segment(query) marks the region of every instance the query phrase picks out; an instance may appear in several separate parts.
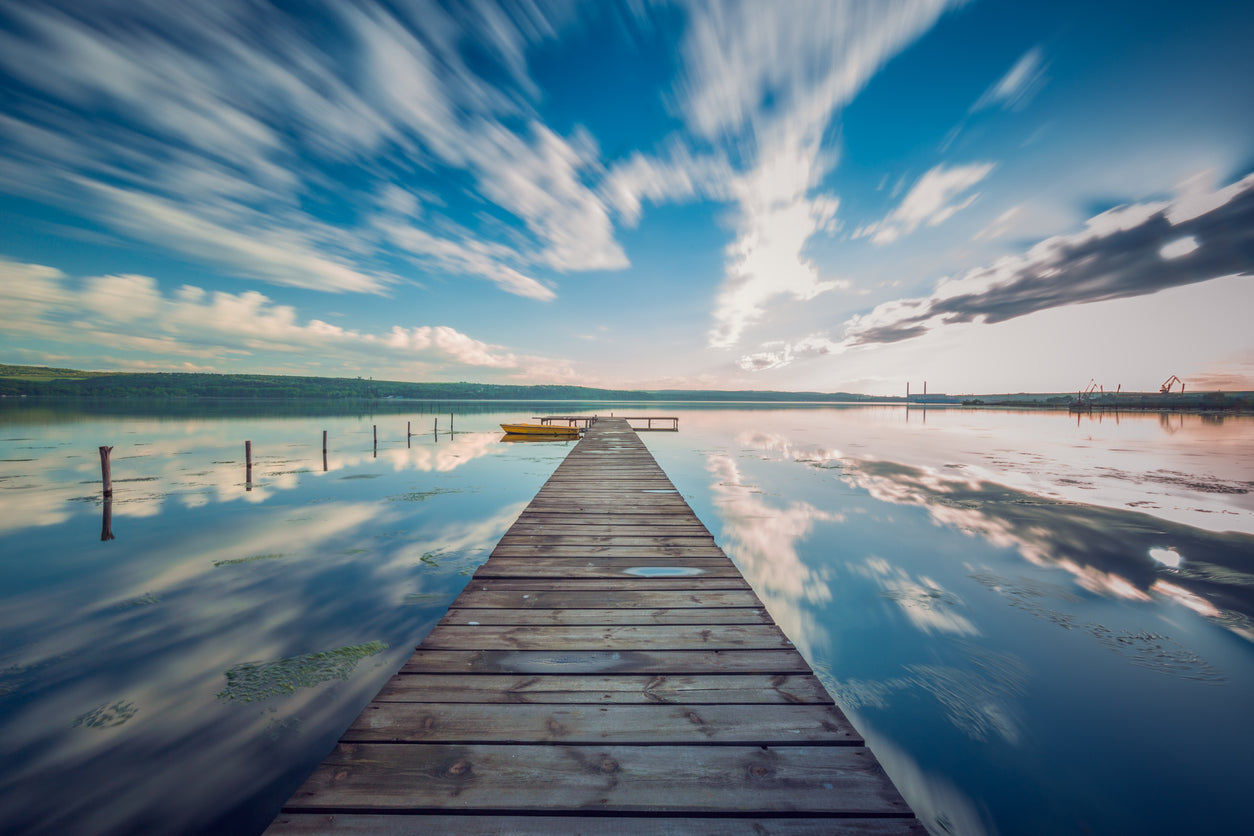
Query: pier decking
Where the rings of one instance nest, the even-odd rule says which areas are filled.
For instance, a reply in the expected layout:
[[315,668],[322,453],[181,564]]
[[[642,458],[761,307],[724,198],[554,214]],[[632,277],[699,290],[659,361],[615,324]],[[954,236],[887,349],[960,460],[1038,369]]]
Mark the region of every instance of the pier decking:
[[925,832],[863,741],[624,419],[601,418],[564,460],[403,668],[370,703],[267,830],[267,834],[448,833],[553,836],[572,833],[679,834],[921,834]]

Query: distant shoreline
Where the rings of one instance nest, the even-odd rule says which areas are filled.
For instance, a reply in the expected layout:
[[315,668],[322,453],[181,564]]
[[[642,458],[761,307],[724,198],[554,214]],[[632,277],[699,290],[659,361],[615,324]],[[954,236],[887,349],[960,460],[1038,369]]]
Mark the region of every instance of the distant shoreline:
[[232,374],[106,372],[0,364],[0,399],[36,399],[122,401],[134,400],[199,401],[229,403],[293,402],[388,403],[508,402],[685,404],[904,405],[915,407],[1019,408],[1093,411],[1254,412],[1254,392],[1199,392],[1177,393],[1141,392],[1103,393],[1004,393],[980,395],[919,394],[907,396],[877,396],[843,392],[797,392],[766,390],[618,390],[576,386],[378,381],[371,379]]

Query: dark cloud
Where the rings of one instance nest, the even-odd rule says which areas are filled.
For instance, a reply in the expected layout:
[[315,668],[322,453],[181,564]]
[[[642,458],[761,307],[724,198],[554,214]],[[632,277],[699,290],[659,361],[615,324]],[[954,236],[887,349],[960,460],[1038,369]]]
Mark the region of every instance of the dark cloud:
[[[969,323],[978,319],[994,323],[1061,306],[1151,294],[1164,289],[1232,275],[1250,275],[1254,270],[1254,175],[1235,185],[1236,194],[1224,204],[1173,224],[1172,217],[1185,213],[1179,202],[1148,212],[1134,225],[1101,233],[1103,219],[1118,227],[1117,213],[1133,210],[1117,210],[1094,219],[1083,233],[1049,239],[1020,258],[972,271],[960,281],[980,288],[968,293],[937,295],[907,306],[895,302],[896,312],[884,309],[852,322],[844,342],[849,345],[896,342],[921,336],[937,324]],[[1163,254],[1179,242],[1195,248],[1172,258]]]

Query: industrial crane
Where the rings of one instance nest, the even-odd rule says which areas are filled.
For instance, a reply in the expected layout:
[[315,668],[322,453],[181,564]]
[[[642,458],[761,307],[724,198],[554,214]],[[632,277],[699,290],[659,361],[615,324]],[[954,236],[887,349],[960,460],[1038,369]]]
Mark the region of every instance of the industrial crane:
[[1174,384],[1179,382],[1180,386],[1180,394],[1183,394],[1185,389],[1185,383],[1173,373],[1160,387],[1160,394],[1166,394],[1170,393]]

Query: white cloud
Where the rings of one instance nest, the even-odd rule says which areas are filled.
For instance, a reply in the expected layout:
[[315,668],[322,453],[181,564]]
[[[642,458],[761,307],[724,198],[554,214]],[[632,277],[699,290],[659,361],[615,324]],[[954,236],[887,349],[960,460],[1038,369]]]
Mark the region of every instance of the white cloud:
[[[262,281],[327,291],[379,292],[396,279],[387,273],[394,242],[371,223],[382,193],[387,212],[407,205],[396,197],[428,187],[452,191],[453,201],[423,200],[431,220],[448,220],[467,180],[473,185],[472,199],[486,200],[518,220],[479,227],[463,222],[449,257],[430,259],[440,270],[484,277],[509,292],[544,300],[554,292],[526,274],[528,267],[568,272],[623,268],[628,259],[615,238],[609,210],[589,181],[600,173],[596,143],[579,130],[562,137],[540,122],[533,102],[541,93],[527,74],[527,50],[574,22],[578,5],[476,2],[464,15],[430,4],[333,4],[297,22],[280,9],[253,4],[212,7],[182,4],[76,8],[73,15],[40,6],[12,10],[20,26],[0,33],[0,66],[51,106],[20,106],[0,119],[0,136],[10,141],[0,172],[12,189],[66,207],[133,237]],[[472,66],[465,53],[471,42],[488,47]],[[328,28],[315,38],[311,22],[320,19]]]
[[802,358],[823,356],[843,353],[847,347],[822,335],[810,335],[799,340],[788,342],[779,341],[762,345],[765,351],[742,356],[738,361],[739,368],[746,371],[765,371],[785,367]]
[[628,225],[633,226],[639,221],[645,199],[656,204],[699,197],[727,198],[727,184],[734,175],[724,156],[696,156],[685,146],[675,143],[660,156],[651,157],[635,152],[624,161],[615,164],[602,182],[599,191],[602,198]]
[[744,2],[718,4],[693,0],[688,30],[682,46],[683,72],[676,96],[684,120],[695,134],[721,145],[731,159],[744,161],[728,190],[737,203],[736,242],[730,247],[724,282],[717,295],[709,338],[710,347],[731,348],[779,296],[805,300],[845,285],[841,281],[821,278],[815,266],[802,253],[814,233],[832,228],[835,199],[809,195],[835,162],[822,148],[823,138],[835,115],[894,54],[929,28],[950,3],[939,0],[883,2],[872,5],[826,0],[788,4]]
[[959,201],[959,197],[983,180],[995,168],[990,162],[948,167],[938,165],[923,175],[898,206],[881,222],[864,227],[857,232],[858,237],[870,236],[873,242],[881,245],[891,243],[903,235],[910,234],[922,225],[937,226],[968,206],[978,197],[978,193],[971,194]]
[[1012,229],[1013,223],[1021,213],[1021,206],[1013,206],[1003,212],[990,223],[973,236],[973,240],[991,240],[1004,236]]
[[142,275],[99,276],[76,282],[52,268],[0,259],[0,305],[21,317],[6,323],[6,331],[115,350],[141,351],[160,356],[192,356],[207,359],[245,352],[271,352],[279,354],[353,354],[366,359],[381,358],[507,370],[554,364],[550,359],[519,356],[498,345],[486,343],[445,325],[395,326],[386,333],[365,333],[313,319],[302,322],[296,308],[279,304],[255,290],[241,293],[210,292],[187,284],[171,294],[163,294],[156,280]]
[[971,113],[997,105],[1007,108],[1016,108],[1026,102],[1043,84],[1046,65],[1041,49],[1037,47],[1027,51],[1000,80],[983,93],[970,109]]

